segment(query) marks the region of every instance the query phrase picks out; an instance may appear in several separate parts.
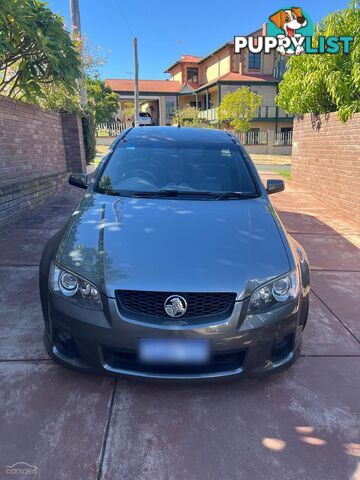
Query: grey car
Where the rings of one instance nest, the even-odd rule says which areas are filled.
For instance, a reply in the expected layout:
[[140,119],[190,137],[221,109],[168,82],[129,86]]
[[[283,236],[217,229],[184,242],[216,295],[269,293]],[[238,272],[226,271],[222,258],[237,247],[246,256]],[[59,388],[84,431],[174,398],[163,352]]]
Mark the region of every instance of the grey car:
[[90,181],[84,174],[70,175],[70,184],[86,189],[85,195],[65,227],[48,242],[43,253],[40,268],[40,289],[45,325],[44,339],[49,354],[58,363],[85,372],[163,379],[196,380],[262,374],[281,370],[291,365],[298,357],[309,308],[309,265],[303,248],[286,233],[267,196],[285,189],[282,180],[269,180],[265,189],[251,160],[236,137],[223,130],[170,127],[129,128],[117,138]]

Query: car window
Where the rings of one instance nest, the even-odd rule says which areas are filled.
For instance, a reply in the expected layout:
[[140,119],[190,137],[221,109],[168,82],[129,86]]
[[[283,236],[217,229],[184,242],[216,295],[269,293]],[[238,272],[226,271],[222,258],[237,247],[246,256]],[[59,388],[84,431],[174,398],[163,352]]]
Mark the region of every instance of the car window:
[[141,117],[150,117],[150,114],[146,112],[140,112],[139,115]]
[[143,191],[156,192],[160,190],[173,189],[186,192],[241,192],[252,195],[257,194],[255,184],[239,148],[234,143],[195,145],[191,143],[179,144],[174,148],[167,143],[158,145],[154,142],[141,143],[127,141],[119,143],[107,164],[97,184],[98,191],[105,193],[109,191],[130,191],[134,192]]

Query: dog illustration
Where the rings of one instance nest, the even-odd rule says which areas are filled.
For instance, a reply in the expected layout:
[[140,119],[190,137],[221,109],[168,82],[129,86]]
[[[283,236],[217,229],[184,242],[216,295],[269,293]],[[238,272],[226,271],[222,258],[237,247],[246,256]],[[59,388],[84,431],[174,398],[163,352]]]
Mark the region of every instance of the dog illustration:
[[[273,22],[277,27],[284,31],[285,35],[278,35],[278,38],[290,37],[302,37],[301,33],[297,33],[297,30],[301,29],[307,25],[307,21],[302,12],[302,9],[298,7],[293,7],[290,9],[280,10],[268,18]],[[296,55],[298,55],[304,51],[303,46],[297,46],[295,52]],[[283,55],[286,53],[284,46],[278,47],[278,51]]]

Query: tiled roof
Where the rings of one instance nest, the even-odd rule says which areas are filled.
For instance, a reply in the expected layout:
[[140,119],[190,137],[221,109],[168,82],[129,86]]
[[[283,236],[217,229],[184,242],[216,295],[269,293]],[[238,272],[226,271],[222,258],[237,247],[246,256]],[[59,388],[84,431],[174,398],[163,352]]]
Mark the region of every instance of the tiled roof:
[[191,55],[181,55],[181,57],[180,62],[184,63],[185,62],[189,62],[196,63],[201,60],[202,57],[195,56]]
[[234,72],[230,72],[217,79],[219,81],[242,81],[263,82],[267,82],[271,81],[273,82],[277,82],[278,80],[271,75],[269,74],[242,74]]
[[258,83],[267,82],[276,82],[280,81],[268,74],[246,74],[246,75],[234,72],[230,72],[220,77],[216,78],[205,84],[200,85],[197,90],[201,90],[205,87],[208,87],[217,83],[222,82],[226,83],[227,81],[232,82],[260,82]]
[[[139,80],[139,89],[140,93],[145,92],[173,93],[178,92],[182,86],[181,82],[172,81],[166,80]],[[126,79],[106,79],[105,84],[114,91],[129,92],[134,92],[134,80]]]
[[202,57],[195,56],[191,55],[181,55],[180,59],[178,60],[164,71],[167,73],[177,65],[181,63],[197,63],[201,61],[202,59]]

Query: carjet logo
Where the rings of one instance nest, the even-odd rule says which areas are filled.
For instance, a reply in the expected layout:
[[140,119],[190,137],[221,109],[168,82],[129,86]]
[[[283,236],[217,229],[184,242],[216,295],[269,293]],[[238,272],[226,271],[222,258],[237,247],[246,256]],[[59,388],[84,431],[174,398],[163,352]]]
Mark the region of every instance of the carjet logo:
[[351,43],[354,37],[346,36],[332,36],[328,37],[320,36],[316,37],[316,41],[313,43],[314,29],[314,25],[308,13],[299,7],[287,6],[270,15],[269,19],[266,24],[266,36],[252,37],[234,36],[234,49],[235,53],[240,53],[242,49],[247,48],[252,53],[269,53],[274,49],[282,55],[299,55],[303,53],[310,54],[322,54],[326,53],[335,54],[342,48],[344,53],[349,53]]
[[25,462],[17,462],[12,465],[8,466],[5,467],[5,473],[9,475],[38,475],[39,473],[39,468],[35,466],[29,464]]

